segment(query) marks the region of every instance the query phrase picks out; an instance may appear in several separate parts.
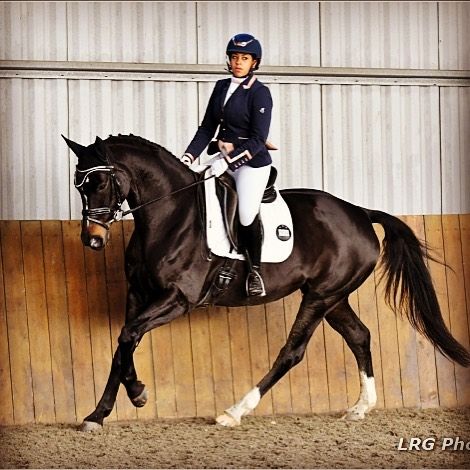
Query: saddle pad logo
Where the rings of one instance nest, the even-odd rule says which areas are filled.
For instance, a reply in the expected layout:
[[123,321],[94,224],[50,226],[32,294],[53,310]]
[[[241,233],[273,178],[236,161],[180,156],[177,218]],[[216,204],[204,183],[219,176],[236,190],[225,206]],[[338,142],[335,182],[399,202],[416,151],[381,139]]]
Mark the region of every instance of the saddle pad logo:
[[290,228],[285,225],[279,225],[276,230],[276,235],[279,240],[283,241],[287,241],[291,238],[292,234]]

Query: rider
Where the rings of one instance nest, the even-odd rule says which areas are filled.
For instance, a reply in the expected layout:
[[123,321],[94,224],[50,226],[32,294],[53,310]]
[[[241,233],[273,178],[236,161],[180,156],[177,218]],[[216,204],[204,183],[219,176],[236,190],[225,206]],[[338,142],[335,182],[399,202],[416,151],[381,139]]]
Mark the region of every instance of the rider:
[[262,56],[261,43],[251,34],[241,33],[231,38],[226,49],[228,71],[232,74],[231,78],[217,81],[209,101],[204,118],[181,160],[188,165],[192,164],[210,142],[219,126],[219,131],[216,138],[221,157],[211,164],[211,173],[218,177],[227,170],[235,180],[238,197],[238,212],[241,225],[240,232],[240,239],[247,256],[249,271],[247,279],[247,295],[252,296],[266,296],[264,283],[260,273],[262,242],[263,238],[261,221],[259,215],[261,200],[270,175],[272,160],[267,148],[267,139],[271,122],[272,100],[269,89],[255,78],[254,72],[259,68]]

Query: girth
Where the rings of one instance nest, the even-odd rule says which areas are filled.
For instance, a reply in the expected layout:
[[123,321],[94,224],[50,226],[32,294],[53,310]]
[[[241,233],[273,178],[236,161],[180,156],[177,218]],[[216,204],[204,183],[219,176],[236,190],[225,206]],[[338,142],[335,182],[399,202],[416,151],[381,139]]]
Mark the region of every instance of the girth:
[[[239,220],[237,208],[238,206],[238,199],[235,182],[234,178],[227,172],[216,179],[216,193],[220,203],[225,227],[229,241],[233,249],[237,250],[239,245],[238,240],[238,232]],[[278,173],[276,167],[271,167],[269,179],[263,196],[262,203],[270,203],[275,201],[277,196],[274,186]]]

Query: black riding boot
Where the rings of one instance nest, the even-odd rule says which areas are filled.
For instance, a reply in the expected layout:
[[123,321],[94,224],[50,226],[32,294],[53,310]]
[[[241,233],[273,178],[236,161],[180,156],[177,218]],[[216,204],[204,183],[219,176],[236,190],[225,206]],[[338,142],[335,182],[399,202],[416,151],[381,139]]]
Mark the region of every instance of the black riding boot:
[[263,234],[261,221],[258,215],[250,226],[240,226],[241,241],[243,245],[249,268],[249,271],[246,282],[246,290],[248,296],[265,296],[266,294],[263,280],[260,273],[262,242],[263,244]]

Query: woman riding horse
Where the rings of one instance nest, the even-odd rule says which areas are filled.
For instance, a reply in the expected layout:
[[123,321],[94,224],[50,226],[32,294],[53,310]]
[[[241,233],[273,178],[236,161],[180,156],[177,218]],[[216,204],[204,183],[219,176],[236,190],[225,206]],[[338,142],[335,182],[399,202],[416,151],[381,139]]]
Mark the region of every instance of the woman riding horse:
[[238,197],[238,209],[240,224],[240,241],[246,253],[249,269],[246,288],[248,296],[266,296],[266,290],[260,273],[262,242],[262,227],[259,215],[261,201],[269,178],[272,160],[266,146],[271,121],[272,101],[269,89],[255,78],[254,73],[259,67],[262,56],[261,43],[251,34],[237,34],[227,43],[226,54],[229,59],[227,66],[232,75],[230,79],[219,80],[216,84],[209,101],[204,118],[195,135],[181,159],[183,163],[191,165],[211,141],[218,127],[217,142],[221,157],[214,160],[211,167],[212,174],[219,176],[228,170],[235,180]]

